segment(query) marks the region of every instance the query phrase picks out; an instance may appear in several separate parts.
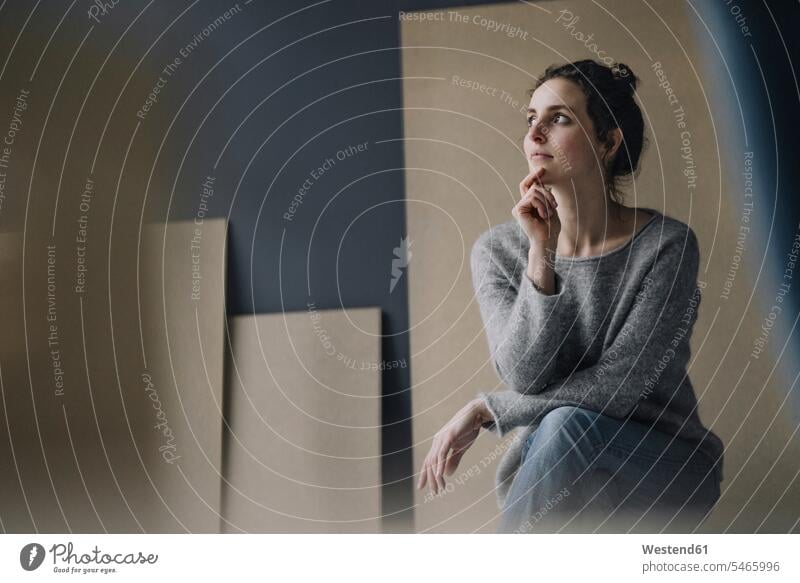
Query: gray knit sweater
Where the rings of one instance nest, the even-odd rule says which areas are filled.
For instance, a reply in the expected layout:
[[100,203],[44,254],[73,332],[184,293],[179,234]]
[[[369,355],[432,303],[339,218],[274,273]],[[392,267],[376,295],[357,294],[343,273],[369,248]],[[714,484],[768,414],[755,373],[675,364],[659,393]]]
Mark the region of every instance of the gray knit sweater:
[[576,258],[556,256],[556,294],[544,295],[526,275],[529,241],[515,219],[496,226],[479,236],[471,251],[472,277],[494,367],[507,388],[480,393],[495,420],[483,426],[500,437],[519,427],[496,471],[497,502],[501,510],[519,464],[522,446],[547,412],[564,405],[580,406],[619,419],[630,418],[693,443],[714,460],[721,480],[723,444],[716,434],[705,428],[697,414],[697,400],[686,369],[691,356],[689,342],[702,295],[698,283],[699,250],[696,235],[688,225],[648,207],[639,207],[653,216],[625,245],[598,256]]

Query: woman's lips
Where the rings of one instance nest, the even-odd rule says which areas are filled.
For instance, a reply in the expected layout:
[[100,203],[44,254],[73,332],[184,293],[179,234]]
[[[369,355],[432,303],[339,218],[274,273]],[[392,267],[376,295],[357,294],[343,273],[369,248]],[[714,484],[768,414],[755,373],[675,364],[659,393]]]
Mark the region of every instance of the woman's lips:
[[543,154],[534,154],[533,153],[532,158],[540,158],[549,159],[554,157],[549,155]]

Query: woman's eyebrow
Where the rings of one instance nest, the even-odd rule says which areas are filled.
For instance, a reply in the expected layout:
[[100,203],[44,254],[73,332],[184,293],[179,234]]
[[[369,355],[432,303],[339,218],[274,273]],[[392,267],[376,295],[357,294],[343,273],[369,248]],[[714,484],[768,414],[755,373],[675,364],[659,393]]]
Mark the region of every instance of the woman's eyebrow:
[[[571,109],[568,106],[564,105],[552,105],[545,108],[545,111],[549,111],[557,109],[564,109],[573,113]],[[528,107],[527,112],[530,113],[536,113],[536,109],[534,108]]]

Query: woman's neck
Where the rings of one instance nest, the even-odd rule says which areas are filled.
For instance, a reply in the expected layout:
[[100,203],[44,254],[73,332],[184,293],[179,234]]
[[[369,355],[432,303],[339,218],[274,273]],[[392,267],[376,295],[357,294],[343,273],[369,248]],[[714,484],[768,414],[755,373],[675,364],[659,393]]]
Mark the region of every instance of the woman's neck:
[[578,207],[574,198],[571,204],[564,204],[559,200],[558,212],[561,225],[561,230],[556,253],[561,256],[572,257],[592,256],[605,252],[605,247],[614,246],[612,242],[628,232],[635,217],[635,210],[598,196],[582,201]]

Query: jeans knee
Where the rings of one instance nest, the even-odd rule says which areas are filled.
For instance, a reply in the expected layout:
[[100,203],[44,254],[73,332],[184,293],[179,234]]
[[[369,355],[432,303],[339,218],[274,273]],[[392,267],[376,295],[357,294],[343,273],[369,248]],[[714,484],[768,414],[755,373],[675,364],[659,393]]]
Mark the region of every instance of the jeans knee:
[[538,428],[546,433],[550,432],[555,433],[567,429],[578,428],[584,430],[591,426],[596,416],[592,411],[576,406],[562,406],[548,412],[543,418]]
[[581,407],[573,406],[563,406],[552,410],[544,416],[537,430],[537,440],[546,443],[548,448],[562,449],[567,448],[594,451],[603,440],[599,430],[596,426],[595,421],[597,414]]

